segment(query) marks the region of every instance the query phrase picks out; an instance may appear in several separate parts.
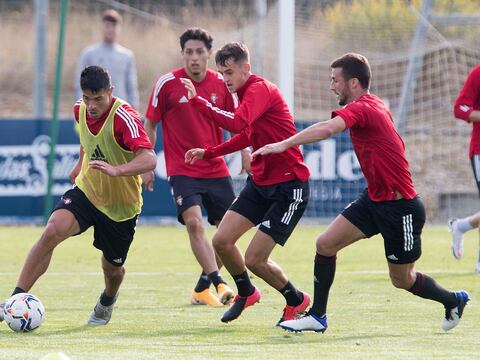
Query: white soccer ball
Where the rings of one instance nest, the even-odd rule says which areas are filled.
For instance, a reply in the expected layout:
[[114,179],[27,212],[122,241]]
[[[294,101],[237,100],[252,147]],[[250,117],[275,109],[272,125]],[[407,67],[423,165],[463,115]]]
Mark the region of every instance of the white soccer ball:
[[45,314],[45,310],[43,305],[37,297],[28,293],[19,293],[14,295],[6,302],[3,310],[4,320],[13,331],[18,332],[29,332],[34,330],[42,324]]

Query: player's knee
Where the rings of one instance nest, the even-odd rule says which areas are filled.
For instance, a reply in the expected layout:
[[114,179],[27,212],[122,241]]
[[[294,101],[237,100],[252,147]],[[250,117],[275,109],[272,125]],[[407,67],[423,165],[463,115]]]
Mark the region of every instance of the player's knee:
[[325,234],[322,234],[317,238],[316,243],[316,250],[318,254],[320,254],[324,256],[332,256],[336,255],[337,251],[330,246],[328,240],[328,239]]
[[226,238],[222,236],[217,232],[213,238],[212,240],[212,244],[215,250],[218,254],[223,254],[228,252],[229,248],[229,244]]
[[125,274],[125,270],[124,266],[121,266],[119,267],[111,265],[112,266],[104,266],[103,269],[104,275],[109,279],[116,279],[123,278]]
[[204,229],[202,218],[192,217],[191,218],[185,219],[185,223],[188,233],[194,235],[194,236],[203,233]]
[[392,284],[395,288],[404,289],[410,289],[412,285],[410,280],[408,276],[401,274],[390,273],[390,279]]
[[39,242],[40,243],[44,246],[48,247],[49,248],[53,248],[57,246],[64,238],[62,234],[59,230],[58,225],[54,222],[49,222],[46,226],[42,235]]

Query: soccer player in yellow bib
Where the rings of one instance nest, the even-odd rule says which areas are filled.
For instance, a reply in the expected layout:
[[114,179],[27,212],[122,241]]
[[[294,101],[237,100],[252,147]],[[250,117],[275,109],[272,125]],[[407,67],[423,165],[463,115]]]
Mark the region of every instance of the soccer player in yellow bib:
[[[106,325],[110,320],[119,289],[125,274],[124,264],[129,248],[134,236],[137,219],[142,207],[141,182],[140,174],[153,170],[156,165],[156,158],[139,116],[132,106],[111,94],[113,90],[108,72],[103,68],[96,66],[88,66],[81,72],[80,81],[83,97],[74,106],[75,118],[79,125],[80,145],[80,158],[69,176],[75,186],[64,194],[52,213],[48,222],[39,240],[34,244],[27,257],[13,294],[29,291],[38,279],[48,268],[55,247],[69,237],[80,234],[93,225],[94,231],[94,246],[102,251],[101,263],[105,281],[105,287],[88,320],[89,326]],[[3,311],[0,311],[0,320],[3,320]]]

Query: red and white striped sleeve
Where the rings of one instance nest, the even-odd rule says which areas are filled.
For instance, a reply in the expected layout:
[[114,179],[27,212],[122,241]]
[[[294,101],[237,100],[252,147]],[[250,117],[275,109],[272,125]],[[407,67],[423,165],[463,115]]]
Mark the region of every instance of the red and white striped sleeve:
[[145,131],[143,124],[137,111],[127,103],[123,103],[117,110],[115,114],[114,126],[115,136],[120,146],[135,153],[140,148],[152,149],[153,147]]

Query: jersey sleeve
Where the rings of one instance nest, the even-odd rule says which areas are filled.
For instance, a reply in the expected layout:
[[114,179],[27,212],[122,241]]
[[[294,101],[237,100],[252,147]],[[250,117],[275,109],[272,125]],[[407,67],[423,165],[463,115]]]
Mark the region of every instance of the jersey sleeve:
[[215,146],[206,148],[204,155],[204,159],[209,159],[235,152],[236,151],[241,150],[251,145],[250,144],[248,136],[245,130],[238,134],[237,134],[227,141]]
[[166,105],[167,97],[167,92],[168,82],[176,78],[172,73],[168,73],[159,78],[156,83],[153,89],[148,103],[146,112],[145,117],[150,120],[157,122],[161,121],[162,118],[167,108],[167,103]]
[[251,85],[247,90],[243,97],[242,103],[238,107],[234,114],[240,118],[249,125],[250,125],[263,115],[267,111],[269,107],[270,101],[270,93],[265,84],[263,83],[257,83]]
[[77,123],[79,122],[79,111],[81,100],[78,100],[74,105],[73,110],[74,118]]
[[344,108],[332,111],[332,118],[339,116],[345,121],[346,129],[357,127],[365,127],[366,123],[366,118],[360,108],[361,105],[357,103],[352,103]]
[[480,66],[477,66],[468,76],[465,82],[463,87],[460,92],[458,97],[455,102],[454,107],[454,116],[459,119],[463,120],[468,121],[470,114],[473,110],[476,110],[475,105],[477,104],[480,97]]
[[219,126],[231,132],[235,133],[239,133],[249,125],[239,116],[237,116],[236,112],[234,113],[226,111],[214,106],[207,100],[200,96],[196,96],[190,100],[193,107],[198,111],[205,115]]
[[118,108],[115,114],[115,138],[119,140],[122,147],[135,153],[140,148],[152,149],[153,147],[147,135],[139,115],[129,104],[124,104]]

